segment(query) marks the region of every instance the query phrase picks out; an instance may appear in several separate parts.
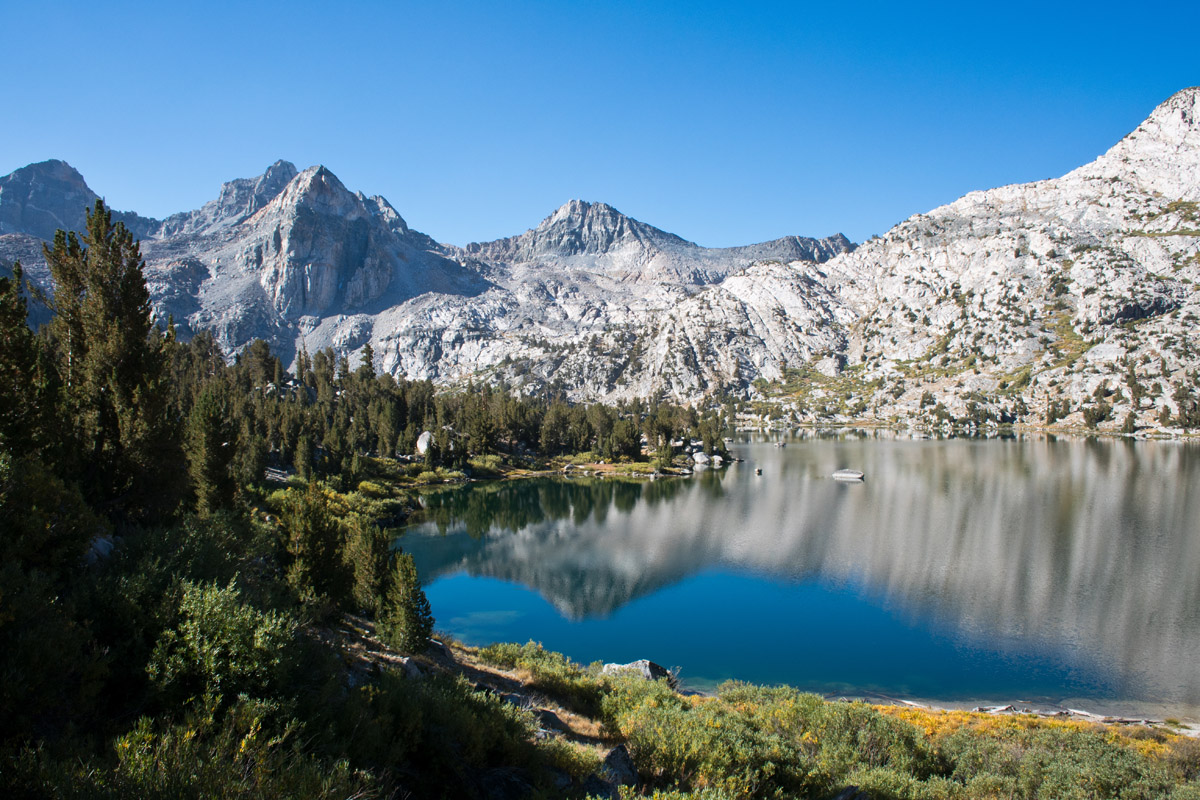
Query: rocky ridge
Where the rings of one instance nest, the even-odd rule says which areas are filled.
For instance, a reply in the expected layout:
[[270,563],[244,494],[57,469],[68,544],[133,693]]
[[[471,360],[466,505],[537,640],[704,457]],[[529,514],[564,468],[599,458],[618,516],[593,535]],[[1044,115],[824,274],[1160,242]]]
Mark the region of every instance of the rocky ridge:
[[[156,309],[188,331],[210,328],[231,352],[260,336],[286,355],[329,346],[347,354],[371,343],[382,371],[447,383],[490,379],[526,393],[558,389],[579,400],[663,396],[692,401],[727,393],[770,401],[788,419],[906,419],[929,425],[1062,421],[1103,427],[1168,427],[1190,400],[1200,362],[1187,336],[1195,325],[1200,264],[1200,90],[1188,88],[1162,103],[1145,122],[1101,157],[1060,178],[971,193],[948,205],[914,216],[857,248],[841,235],[820,239],[789,237],[746,247],[707,249],[622,214],[609,205],[571,200],[527,233],[455,248],[412,230],[385,199],[351,192],[324,166],[301,171],[281,160],[257,178],[231,181],[204,208],[158,220],[122,215],[141,238]],[[20,257],[35,281],[46,282],[39,244],[58,227],[81,227],[82,209],[96,198],[78,173],[62,162],[42,162],[0,179],[0,264]]]

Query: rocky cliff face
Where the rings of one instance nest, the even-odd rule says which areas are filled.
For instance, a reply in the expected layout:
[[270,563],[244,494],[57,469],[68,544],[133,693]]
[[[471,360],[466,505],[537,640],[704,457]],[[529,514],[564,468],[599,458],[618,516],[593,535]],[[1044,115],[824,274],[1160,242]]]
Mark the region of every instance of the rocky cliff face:
[[[484,378],[530,392],[556,387],[579,399],[665,395],[689,401],[724,391],[770,397],[795,417],[943,419],[976,415],[1042,421],[1051,401],[1068,402],[1068,422],[1107,413],[1100,426],[1118,426],[1130,413],[1139,426],[1176,413],[1180,389],[1193,386],[1200,359],[1192,348],[1200,277],[1200,90],[1188,89],[1164,102],[1142,125],[1100,158],[1058,179],[976,192],[926,214],[916,215],[857,249],[841,235],[820,239],[791,237],[744,247],[707,249],[622,214],[607,204],[571,201],[521,236],[456,248],[412,230],[385,199],[351,192],[327,169],[276,162],[261,177],[227,182],[214,202],[161,222],[125,215],[142,239],[155,306],[187,329],[211,328],[230,351],[260,336],[285,353],[331,346],[346,352],[371,342],[383,370],[447,383]],[[77,173],[62,162],[44,162],[0,179],[0,262],[21,258],[37,281],[40,243],[60,227],[80,227],[83,207],[96,198]]]

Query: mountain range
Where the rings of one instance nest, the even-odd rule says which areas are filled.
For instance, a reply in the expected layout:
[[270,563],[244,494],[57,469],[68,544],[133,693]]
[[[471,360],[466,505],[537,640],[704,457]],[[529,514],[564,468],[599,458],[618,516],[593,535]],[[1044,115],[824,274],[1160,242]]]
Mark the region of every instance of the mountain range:
[[[174,318],[182,335],[209,328],[230,354],[261,337],[288,360],[302,347],[352,353],[371,343],[380,371],[447,384],[491,380],[522,392],[560,391],[577,400],[659,396],[688,401],[725,394],[770,400],[792,418],[928,419],[987,411],[995,419],[1041,419],[1054,401],[1067,403],[1058,416],[1113,427],[1130,415],[1138,427],[1167,425],[1195,385],[1200,358],[1190,344],[1200,295],[1200,88],[1174,94],[1106,154],[1060,178],[971,193],[948,205],[912,217],[857,247],[840,234],[821,238],[793,236],[743,247],[705,248],[622,214],[610,205],[572,200],[520,236],[457,247],[412,230],[385,198],[350,191],[322,165],[301,171],[281,160],[257,177],[230,181],[204,207],[158,220],[123,211],[114,214],[140,238],[155,311]],[[62,161],[45,161],[0,177],[0,267],[19,259],[35,284],[49,284],[40,246],[59,228],[79,230],[96,196],[78,172]]]

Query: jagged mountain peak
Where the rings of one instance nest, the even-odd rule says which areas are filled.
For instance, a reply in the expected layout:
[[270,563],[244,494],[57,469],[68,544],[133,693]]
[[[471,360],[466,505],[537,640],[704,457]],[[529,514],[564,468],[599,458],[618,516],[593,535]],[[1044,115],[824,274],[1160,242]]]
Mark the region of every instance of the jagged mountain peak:
[[223,183],[218,197],[197,210],[173,214],[164,221],[158,233],[159,238],[182,235],[195,235],[211,233],[241,223],[269,204],[297,175],[296,167],[290,161],[278,160],[257,177],[236,179]]
[[577,220],[591,218],[615,220],[626,216],[607,203],[586,201],[578,199],[571,199],[562,205],[540,223],[539,228],[559,221]]
[[[606,233],[617,239],[632,236],[639,238],[661,239],[681,243],[686,240],[628,216],[606,203],[572,199],[558,208],[551,215],[544,219],[532,233],[536,234],[558,229],[574,229],[593,236]],[[591,242],[581,242],[585,252],[597,252],[587,249],[589,245],[606,245],[610,244],[594,237]]]
[[520,235],[490,242],[468,244],[463,250],[469,255],[493,261],[528,262],[550,259],[568,259],[578,257],[604,257],[619,252],[651,252],[678,246],[694,246],[679,237],[625,215],[611,205],[574,199],[565,203],[531,229]]
[[23,167],[0,179],[0,234],[26,234],[50,240],[58,229],[82,230],[86,210],[95,202],[96,195],[87,185],[80,173],[63,160],[47,160]]
[[292,214],[301,209],[323,215],[343,216],[348,219],[362,217],[368,213],[368,201],[359,193],[351,192],[332,171],[323,165],[314,165],[296,174],[271,201],[269,214],[286,209]]
[[285,183],[288,182],[298,174],[296,166],[291,162],[283,159],[279,159],[269,166],[264,173],[259,179],[260,183],[268,181],[274,181],[281,180]]

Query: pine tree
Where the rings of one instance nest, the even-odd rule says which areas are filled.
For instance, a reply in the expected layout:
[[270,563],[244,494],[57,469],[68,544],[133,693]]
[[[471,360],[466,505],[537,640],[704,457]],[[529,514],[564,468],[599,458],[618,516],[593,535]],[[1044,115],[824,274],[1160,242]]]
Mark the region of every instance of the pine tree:
[[434,621],[429,603],[420,585],[416,569],[411,555],[401,553],[397,555],[385,601],[383,617],[380,621],[380,629],[386,642],[401,652],[419,654],[428,649],[432,637]]
[[313,456],[313,447],[311,437],[306,431],[299,435],[295,446],[294,465],[297,475],[303,479],[309,479],[311,476]]
[[388,567],[391,554],[391,536],[362,516],[354,513],[349,520],[343,559],[353,574],[352,597],[357,608],[372,613],[379,611],[383,603],[383,588],[389,576]]
[[307,603],[331,602],[335,607],[343,604],[349,596],[351,576],[342,559],[344,540],[342,529],[329,507],[324,491],[314,481],[310,481],[304,493],[293,493],[283,516],[283,523],[288,535],[287,550],[291,560],[287,573],[287,579],[299,596]]
[[12,278],[0,278],[0,448],[19,456],[32,452],[45,439],[51,410],[50,389],[39,341],[27,325],[27,305],[22,291],[23,271],[19,262],[14,265]]
[[53,309],[57,314],[49,326],[63,386],[64,416],[75,428],[70,432],[78,458],[75,467],[90,498],[118,516],[149,518],[173,510],[182,486],[182,470],[177,431],[170,410],[170,376],[167,367],[173,335],[154,326],[139,246],[122,223],[113,224],[110,211],[99,201],[87,217],[87,233],[82,245],[74,233],[58,232],[52,247],[43,248],[54,283]]
[[374,350],[368,342],[362,349],[360,359],[360,364],[356,374],[361,378],[366,380],[373,379],[375,375],[374,362]]
[[235,438],[230,421],[229,404],[216,387],[205,387],[193,407],[188,419],[187,436],[185,447],[192,483],[196,496],[196,509],[204,517],[219,509],[233,504],[235,484],[230,468],[235,452]]

